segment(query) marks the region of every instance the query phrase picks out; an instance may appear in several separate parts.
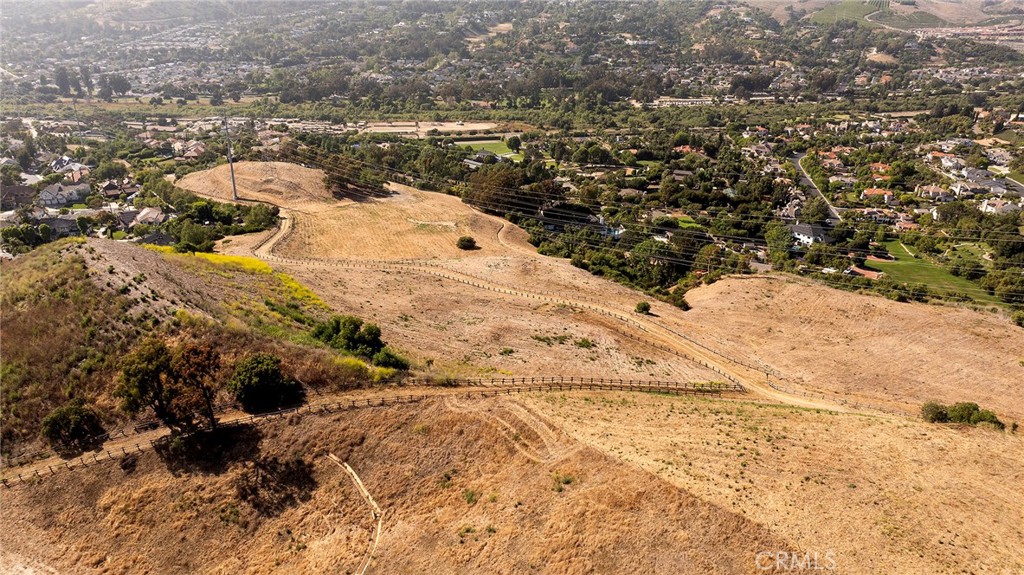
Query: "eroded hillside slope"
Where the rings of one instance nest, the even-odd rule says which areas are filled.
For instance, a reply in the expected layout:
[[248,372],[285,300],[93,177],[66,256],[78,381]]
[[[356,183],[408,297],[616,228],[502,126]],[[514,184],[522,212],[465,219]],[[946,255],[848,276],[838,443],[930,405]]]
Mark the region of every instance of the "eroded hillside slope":
[[792,549],[791,544],[738,514],[705,502],[657,478],[575,442],[530,409],[512,399],[436,400],[427,404],[357,410],[326,417],[307,416],[232,432],[220,448],[197,460],[152,451],[78,473],[70,472],[6,492],[0,544],[7,561],[47,565],[66,573],[228,573],[356,572],[368,553],[374,525],[368,507],[349,476],[326,456],[331,452],[351,465],[384,513],[383,532],[369,573],[619,573],[751,573],[759,549]]

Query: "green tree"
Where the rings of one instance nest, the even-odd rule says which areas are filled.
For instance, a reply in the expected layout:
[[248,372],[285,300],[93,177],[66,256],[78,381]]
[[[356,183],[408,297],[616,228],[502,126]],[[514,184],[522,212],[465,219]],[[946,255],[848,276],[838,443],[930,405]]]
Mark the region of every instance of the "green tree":
[[50,412],[42,421],[41,434],[46,441],[55,451],[64,456],[75,455],[97,444],[104,431],[101,421],[95,412],[86,406],[81,399],[76,399]]
[[783,223],[777,221],[773,221],[766,225],[765,239],[768,245],[770,257],[773,264],[777,266],[784,264],[790,257],[790,249],[793,242],[793,238],[791,232]]
[[409,361],[389,348],[386,347],[376,353],[372,358],[372,362],[379,367],[391,368],[401,370],[407,370],[410,366]]
[[521,141],[520,137],[516,135],[511,135],[506,140],[506,146],[514,152],[518,152],[521,147]]
[[202,416],[211,427],[217,425],[213,410],[213,399],[216,393],[216,374],[219,363],[219,355],[206,344],[185,343],[172,351],[160,338],[150,337],[143,341],[131,352],[124,357],[121,363],[121,377],[112,395],[121,401],[121,408],[128,413],[134,415],[148,408],[175,433],[192,431],[199,428]]
[[813,224],[826,222],[830,214],[827,204],[820,196],[814,196],[805,203],[801,211],[800,220],[807,223]]
[[635,307],[635,313],[646,315],[650,313],[651,307],[649,302],[645,301],[640,301],[642,302],[637,303]]
[[63,66],[59,66],[55,71],[54,76],[55,83],[60,94],[66,96],[70,94],[70,86],[71,84],[67,68]]
[[174,430],[183,430],[184,426],[173,408],[175,396],[171,388],[170,376],[172,356],[170,350],[163,341],[157,338],[147,338],[122,359],[120,380],[112,395],[120,400],[122,409],[132,415],[137,414],[146,408],[152,408],[157,418]]
[[249,412],[257,412],[275,409],[295,402],[301,399],[301,386],[296,382],[285,377],[281,370],[281,361],[279,357],[266,353],[256,353],[245,358],[236,365],[234,373],[228,382],[227,391]]
[[318,324],[313,331],[313,337],[330,345],[335,348],[347,351],[364,357],[371,358],[385,347],[385,343],[381,340],[381,329],[373,323],[364,323],[362,319],[352,316],[334,316],[328,321]]
[[4,165],[0,170],[0,185],[9,186],[19,185],[23,183],[25,179],[19,174],[21,173],[20,166],[16,165]]
[[469,236],[463,236],[457,239],[456,245],[459,249],[466,250],[472,250],[476,248],[476,244],[475,239]]

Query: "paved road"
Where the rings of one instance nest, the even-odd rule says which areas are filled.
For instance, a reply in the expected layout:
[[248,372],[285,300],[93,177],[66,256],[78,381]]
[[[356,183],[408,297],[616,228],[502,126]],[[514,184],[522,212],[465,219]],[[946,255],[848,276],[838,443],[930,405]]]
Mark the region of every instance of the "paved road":
[[810,177],[802,165],[802,161],[806,154],[806,153],[794,154],[791,158],[796,165],[801,175],[801,184],[806,187],[813,189],[818,195],[825,202],[828,207],[830,214],[827,222],[831,225],[837,225],[841,221],[839,209],[832,205],[828,198],[822,192]]

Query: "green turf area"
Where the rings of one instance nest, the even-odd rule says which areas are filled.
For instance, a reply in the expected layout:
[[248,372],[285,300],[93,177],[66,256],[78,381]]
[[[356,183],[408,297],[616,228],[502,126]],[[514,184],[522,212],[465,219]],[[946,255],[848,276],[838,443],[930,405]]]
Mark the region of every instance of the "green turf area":
[[1010,129],[1006,129],[996,134],[995,133],[995,137],[1009,142],[1012,144],[1016,144],[1020,143],[1023,138],[1021,136],[1017,131]]
[[495,141],[490,141],[473,143],[467,144],[475,150],[480,151],[488,151],[500,156],[509,158],[520,163],[525,158],[521,153],[513,153],[504,141],[497,140]]
[[879,9],[876,3],[867,3],[862,0],[844,0],[836,4],[832,4],[821,10],[815,13],[811,17],[812,21],[819,24],[827,24],[836,22],[840,20],[852,20],[867,26],[872,27],[877,26],[863,18]]
[[957,292],[966,294],[976,301],[990,303],[999,303],[998,299],[986,293],[976,284],[966,279],[952,275],[944,268],[927,260],[923,255],[919,258],[913,257],[913,248],[904,249],[898,240],[893,240],[885,243],[887,250],[897,259],[892,262],[869,261],[867,266],[884,272],[892,280],[903,283],[918,283],[925,284],[935,291],[944,293]]
[[74,203],[70,208],[78,210],[83,209],[87,209],[88,207],[86,204],[82,203]]
[[687,229],[691,228],[700,229],[704,229],[704,226],[696,223],[694,219],[688,216],[682,216],[677,219],[680,229]]
[[127,233],[119,230],[112,233],[112,239],[116,240],[120,240],[125,238],[127,237]]

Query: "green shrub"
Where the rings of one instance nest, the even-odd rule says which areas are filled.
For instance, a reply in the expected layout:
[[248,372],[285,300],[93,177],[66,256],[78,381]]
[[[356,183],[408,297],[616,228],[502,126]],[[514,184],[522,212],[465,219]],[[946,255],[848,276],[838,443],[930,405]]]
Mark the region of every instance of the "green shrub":
[[377,366],[387,368],[391,368],[399,370],[407,370],[410,366],[409,362],[389,348],[386,347],[373,355],[372,362]]
[[921,411],[922,417],[926,422],[935,423],[940,423],[948,421],[948,415],[946,406],[934,401],[930,401],[923,405]]
[[980,410],[978,404],[971,402],[962,402],[951,405],[947,410],[949,422],[970,424],[972,419]]
[[53,449],[62,455],[73,455],[93,447],[99,442],[99,436],[105,434],[101,421],[94,411],[84,405],[83,401],[79,399],[57,408],[50,412],[42,421],[42,436]]
[[269,353],[256,353],[245,358],[236,365],[235,371],[227,386],[228,390],[247,412],[256,412],[272,410],[301,400],[302,390],[298,383],[285,377],[280,368],[281,359]]
[[385,344],[381,338],[381,329],[373,323],[364,323],[362,319],[352,316],[335,316],[327,321],[319,324],[314,328],[312,333],[313,337],[336,348],[369,358],[370,358],[385,348]]
[[1014,324],[1020,327],[1024,327],[1024,311],[1018,311],[1013,313],[1011,317]]
[[642,314],[646,315],[650,313],[651,307],[649,302],[645,301],[640,301],[642,302],[637,303],[635,307],[635,313]]
[[467,236],[463,236],[457,239],[456,244],[459,249],[466,250],[471,250],[476,249],[477,245],[474,238]]
[[980,410],[972,414],[970,422],[973,425],[984,424],[982,423],[990,424],[1001,430],[1005,429],[1005,425],[999,420],[995,413],[989,410]]

